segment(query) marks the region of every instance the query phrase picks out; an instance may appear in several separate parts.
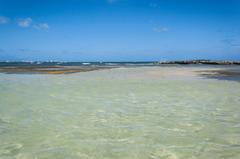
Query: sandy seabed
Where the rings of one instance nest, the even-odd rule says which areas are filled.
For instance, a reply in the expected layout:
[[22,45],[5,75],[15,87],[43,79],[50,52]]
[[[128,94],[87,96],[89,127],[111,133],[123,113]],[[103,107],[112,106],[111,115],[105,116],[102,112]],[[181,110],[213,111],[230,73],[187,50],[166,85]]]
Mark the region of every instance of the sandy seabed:
[[239,81],[210,78],[202,74],[210,73],[216,74],[217,70],[221,70],[225,68],[211,67],[153,67],[119,68],[63,75],[29,74],[0,74],[0,159],[77,159],[163,159],[240,159],[240,154],[240,85]]

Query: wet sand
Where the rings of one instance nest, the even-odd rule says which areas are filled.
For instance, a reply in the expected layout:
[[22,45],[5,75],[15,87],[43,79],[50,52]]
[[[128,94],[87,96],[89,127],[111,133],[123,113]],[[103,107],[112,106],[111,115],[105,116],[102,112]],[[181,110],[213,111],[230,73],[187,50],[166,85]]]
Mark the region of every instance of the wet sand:
[[89,66],[83,67],[85,66],[33,66],[18,66],[14,67],[14,66],[12,67],[0,67],[0,73],[15,74],[54,74],[58,75],[61,74],[69,74],[81,72],[85,72],[97,70],[102,69],[106,69],[111,67],[107,67],[95,66],[93,67]]
[[[154,78],[174,78],[178,79],[178,78],[182,79],[189,78],[196,78],[200,77],[213,79],[226,80],[240,81],[240,66],[234,65],[229,66],[223,65],[217,66],[213,66],[203,65],[205,66],[197,65],[193,65],[189,66],[183,65],[166,65],[161,65],[159,66],[148,66],[154,68],[150,71],[145,71],[145,76],[151,76]],[[147,66],[142,66],[133,65],[129,66],[109,66],[91,65],[86,66],[5,66],[0,67],[0,73],[13,74],[49,74],[54,75],[69,74],[85,72],[117,68],[121,69],[128,68],[135,68],[139,67],[143,69]],[[128,76],[131,77],[131,75]]]

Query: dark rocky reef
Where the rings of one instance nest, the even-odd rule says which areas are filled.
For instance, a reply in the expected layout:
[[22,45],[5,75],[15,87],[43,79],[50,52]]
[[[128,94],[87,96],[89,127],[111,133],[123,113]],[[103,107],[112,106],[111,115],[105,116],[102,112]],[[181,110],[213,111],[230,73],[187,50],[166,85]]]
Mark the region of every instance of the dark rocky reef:
[[159,62],[159,64],[185,64],[183,65],[190,64],[200,64],[215,65],[240,65],[240,61],[221,61],[205,60],[187,60],[185,61],[169,61]]
[[201,76],[208,78],[223,80],[227,80],[240,82],[240,69],[223,69],[219,70],[210,70],[196,71],[199,72]]

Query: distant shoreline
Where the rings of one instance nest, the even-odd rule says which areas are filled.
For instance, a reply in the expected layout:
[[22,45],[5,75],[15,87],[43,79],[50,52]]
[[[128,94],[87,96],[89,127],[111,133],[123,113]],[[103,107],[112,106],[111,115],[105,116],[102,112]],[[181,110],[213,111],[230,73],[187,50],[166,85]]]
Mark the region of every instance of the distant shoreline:
[[150,65],[169,64],[179,64],[183,65],[190,64],[197,64],[216,65],[240,65],[240,61],[220,60],[177,60],[175,61],[126,61],[120,62],[122,61],[117,61],[95,62],[72,62],[52,61],[0,61],[0,67],[13,66],[48,66],[46,67],[55,66],[95,66],[119,66],[124,65],[129,66],[134,65],[138,66],[139,65]]
[[225,60],[227,61],[223,60],[218,61],[216,60],[188,60],[184,61],[170,61],[158,62],[161,64],[200,64],[215,65],[240,65],[240,61],[229,61]]

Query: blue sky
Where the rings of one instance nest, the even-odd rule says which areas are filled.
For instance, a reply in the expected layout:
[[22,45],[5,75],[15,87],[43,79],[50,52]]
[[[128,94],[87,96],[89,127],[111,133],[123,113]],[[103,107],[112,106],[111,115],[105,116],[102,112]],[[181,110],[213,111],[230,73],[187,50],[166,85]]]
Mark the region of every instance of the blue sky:
[[173,60],[196,59],[240,60],[240,0],[40,0],[0,0],[0,61],[7,60],[47,60],[70,61],[140,61]]

